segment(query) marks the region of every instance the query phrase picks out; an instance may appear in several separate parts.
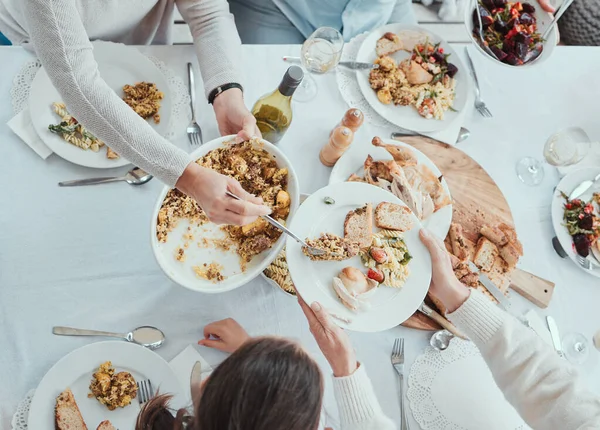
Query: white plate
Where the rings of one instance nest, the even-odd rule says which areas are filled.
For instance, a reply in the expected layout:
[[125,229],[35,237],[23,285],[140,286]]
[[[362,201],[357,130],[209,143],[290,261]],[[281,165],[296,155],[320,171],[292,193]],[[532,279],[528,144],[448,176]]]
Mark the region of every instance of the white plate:
[[[471,81],[468,75],[467,69],[460,58],[448,43],[439,36],[421,27],[401,24],[389,24],[373,31],[365,38],[358,52],[356,61],[373,63],[377,57],[375,49],[377,41],[387,32],[399,33],[403,31],[414,31],[422,33],[428,36],[430,42],[435,43],[441,42],[441,46],[446,54],[450,54],[449,61],[457,67],[455,97],[453,108],[458,111],[465,109],[468,96],[471,90]],[[459,112],[445,111],[444,120],[427,119],[421,116],[413,106],[406,106],[386,105],[380,102],[375,92],[371,87],[369,81],[369,72],[364,71],[357,71],[357,80],[362,93],[367,101],[379,115],[397,126],[419,132],[431,132],[443,130],[459,117]],[[410,57],[411,53],[404,51],[400,51],[390,56],[397,61]]]
[[[160,135],[167,135],[172,112],[172,102],[168,82],[157,66],[137,49],[120,44],[105,42],[94,42],[94,56],[98,64],[98,69],[102,78],[107,84],[120,98],[123,94],[122,87],[127,84],[134,84],[141,81],[156,83],[158,89],[164,93],[159,112],[161,116],[160,124],[155,124],[152,119],[146,120]],[[78,165],[94,168],[113,168],[131,164],[124,157],[114,160],[106,158],[106,149],[102,148],[96,153],[90,150],[83,150],[67,142],[60,136],[47,130],[50,124],[58,124],[60,119],[52,109],[52,102],[63,102],[62,98],[51,82],[43,66],[36,75],[32,83],[29,99],[29,105],[33,126],[42,141],[55,153],[64,159]]]
[[[181,220],[176,228],[169,234],[166,244],[159,242],[156,235],[157,216],[163,201],[170,188],[165,186],[157,199],[151,222],[150,229],[152,248],[156,259],[160,267],[172,281],[191,290],[206,293],[220,293],[232,290],[246,284],[261,273],[276,257],[284,246],[285,239],[283,234],[271,248],[254,257],[248,265],[245,272],[241,272],[239,258],[234,249],[227,252],[212,247],[206,248],[200,248],[197,244],[203,237],[210,239],[227,237],[216,224],[208,223],[194,229],[194,239],[190,241],[190,246],[185,250],[186,260],[182,263],[175,259],[176,249],[184,244],[183,235],[190,223],[185,220]],[[299,189],[298,180],[291,163],[283,153],[276,147],[263,139],[264,149],[273,155],[279,166],[288,168],[288,192],[291,198],[291,207],[287,222],[289,223],[299,204]],[[222,282],[216,283],[197,277],[192,267],[200,266],[204,263],[209,264],[214,261],[223,266],[222,274],[227,277]],[[206,143],[190,154],[194,160],[200,158],[212,150],[221,147],[227,142],[233,140],[236,136],[225,136]]]
[[[593,180],[600,172],[600,168],[592,167],[574,171],[565,176],[556,187],[553,198],[551,210],[552,214],[552,221],[555,233],[562,247],[569,257],[577,267],[592,275],[600,278],[600,270],[587,271],[577,263],[576,257],[577,255],[573,243],[572,238],[569,234],[568,229],[563,225],[564,207],[565,200],[560,193],[561,191],[568,195],[579,185],[586,180]],[[600,187],[596,186],[589,190],[580,198],[584,201],[589,201],[592,197],[592,193],[600,191]],[[593,261],[594,257],[590,255],[589,259]]]
[[[344,261],[312,261],[302,253],[300,244],[289,237],[286,242],[287,259],[291,276],[296,287],[307,303],[318,301],[328,310],[351,321],[347,324],[335,319],[336,323],[345,328],[357,331],[370,332],[382,331],[399,325],[411,316],[422,302],[428,290],[431,277],[431,261],[429,253],[418,237],[420,225],[417,219],[413,216],[415,223],[413,229],[403,235],[409,251],[413,258],[409,264],[411,273],[404,286],[399,289],[381,286],[370,299],[371,307],[355,313],[346,308],[333,291],[332,280],[344,267],[352,266],[366,271],[358,256]],[[343,237],[343,225],[347,213],[370,202],[375,206],[384,201],[404,205],[401,200],[385,190],[368,184],[353,182],[346,182],[330,185],[315,192],[301,205],[291,224],[291,228],[300,238],[316,238],[323,233],[330,233]],[[330,205],[323,203],[323,197],[332,197],[336,204]],[[374,232],[379,231],[374,226]]]
[[[473,1],[469,3],[464,9],[464,22],[468,34],[473,44],[480,53],[491,62],[510,68],[516,69],[521,68],[526,68],[543,63],[552,53],[559,40],[559,35],[556,24],[549,34],[547,40],[543,43],[544,47],[540,56],[532,62],[526,63],[520,66],[515,66],[504,63],[495,58],[491,57],[478,43],[473,34],[473,24],[472,15],[475,8]],[[531,0],[527,2],[536,8],[535,15],[538,27],[538,32],[543,34],[551,24],[553,16],[543,10],[537,0]]]
[[[333,184],[341,182],[346,182],[349,176],[354,173],[360,176],[364,175],[363,163],[369,154],[376,160],[391,160],[392,156],[383,148],[373,146],[370,141],[356,141],[343,155],[335,165],[331,172],[329,184]],[[437,211],[428,218],[422,222],[423,226],[430,230],[436,235],[441,238],[445,238],[449,230],[452,220],[452,205],[448,205]],[[431,169],[435,175],[439,177],[441,173],[437,167],[427,156],[410,145],[396,140],[382,139],[385,144],[391,144],[406,147],[410,149],[416,154],[418,161]],[[441,183],[445,191],[451,196],[446,180],[443,178]]]
[[29,410],[28,429],[33,430],[54,430],[56,397],[67,388],[71,389],[88,429],[95,429],[102,420],[109,420],[118,429],[133,429],[140,409],[138,398],[134,399],[129,406],[110,411],[94,398],[88,398],[89,386],[93,374],[104,361],[111,361],[116,371],[129,371],[137,382],[150,379],[154,390],[159,389],[161,393],[167,393],[175,395],[170,405],[175,408],[186,407],[184,390],[168,363],[157,354],[143,347],[125,342],[108,341],[89,344],[73,351],[58,361],[45,375],[36,390]]

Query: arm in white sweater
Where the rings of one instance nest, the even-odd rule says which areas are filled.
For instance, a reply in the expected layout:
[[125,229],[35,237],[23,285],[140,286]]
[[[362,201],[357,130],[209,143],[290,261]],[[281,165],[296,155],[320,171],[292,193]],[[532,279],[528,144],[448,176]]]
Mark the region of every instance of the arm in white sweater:
[[344,377],[333,377],[333,383],[334,393],[339,411],[341,423],[341,430],[394,430],[397,428],[389,418],[385,416],[378,402],[370,380],[362,363],[352,375]]
[[524,326],[513,317],[499,309],[477,290],[471,290],[470,296],[462,306],[446,316],[476,344],[489,367],[498,386],[503,392],[506,398],[517,410],[530,427],[536,429],[559,429],[563,430],[600,428],[600,398],[589,391],[569,363],[561,358],[531,330]]
[[53,84],[67,105],[71,113],[93,133],[119,154],[138,166],[151,173],[170,186],[174,186],[186,167],[192,160],[186,152],[176,147],[162,137],[148,124],[123,102],[99,75],[97,64],[93,55],[93,50],[77,10],[75,0],[23,0],[23,6],[27,18],[31,41]]
[[241,43],[234,20],[233,15],[229,13],[229,8],[226,0],[176,0],[176,4],[182,16],[189,26],[192,34],[204,82],[205,93],[207,97],[217,87],[227,83],[237,83],[242,84],[242,78],[239,66],[241,59]]

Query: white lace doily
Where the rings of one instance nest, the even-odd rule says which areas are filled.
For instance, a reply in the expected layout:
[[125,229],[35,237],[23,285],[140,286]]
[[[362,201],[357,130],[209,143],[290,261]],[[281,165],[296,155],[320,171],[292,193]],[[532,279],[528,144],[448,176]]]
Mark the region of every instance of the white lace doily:
[[495,430],[522,430],[529,429],[511,405],[507,402],[494,380],[478,349],[472,342],[454,338],[447,350],[439,352],[429,346],[415,361],[409,372],[407,397],[413,416],[423,430]]
[[[184,133],[187,126],[191,120],[190,98],[188,92],[187,86],[181,78],[175,75],[173,71],[167,67],[165,63],[157,58],[152,56],[147,56],[157,67],[167,80],[172,98],[172,112],[168,131],[164,138],[171,140],[176,138],[178,134]],[[40,60],[30,62],[26,63],[13,79],[13,84],[10,92],[13,111],[15,115],[19,113],[27,107],[31,84],[37,72],[41,66]]]
[[17,409],[12,419],[11,425],[13,430],[27,430],[28,426],[27,424],[28,420],[28,416],[31,403],[35,390],[30,390],[27,394],[25,398],[18,404]]
[[[382,127],[396,127],[378,114],[377,114],[364,97],[360,89],[356,76],[356,71],[339,66],[336,70],[336,75],[338,87],[341,94],[344,99],[349,106],[360,109],[363,113],[367,121],[375,126]],[[345,45],[342,54],[341,61],[356,61],[356,57],[363,42],[369,33],[365,32],[363,34],[356,36]]]

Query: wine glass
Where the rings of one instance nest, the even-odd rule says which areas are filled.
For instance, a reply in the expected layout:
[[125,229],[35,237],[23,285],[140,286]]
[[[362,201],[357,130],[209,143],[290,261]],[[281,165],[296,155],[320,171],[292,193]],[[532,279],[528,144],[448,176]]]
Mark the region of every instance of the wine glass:
[[589,353],[589,343],[586,337],[580,333],[567,333],[562,340],[563,351],[568,361],[575,365],[580,365],[584,364],[588,357]]
[[339,63],[344,43],[342,35],[336,29],[329,27],[322,27],[315,30],[303,44],[301,50],[301,60],[302,64],[307,71],[303,80],[296,91],[294,96],[294,100],[302,102],[310,101],[317,95],[318,91],[317,84],[311,73],[323,74],[335,68]]
[[[581,127],[571,127],[559,131],[551,135],[546,142],[544,148],[544,158],[550,164],[557,167],[574,165],[581,161],[590,151],[591,141],[589,137]],[[544,177],[544,167],[541,161],[535,158],[529,157],[525,157],[518,162],[516,166],[516,171],[519,179],[526,184],[532,186],[536,186],[540,184]]]

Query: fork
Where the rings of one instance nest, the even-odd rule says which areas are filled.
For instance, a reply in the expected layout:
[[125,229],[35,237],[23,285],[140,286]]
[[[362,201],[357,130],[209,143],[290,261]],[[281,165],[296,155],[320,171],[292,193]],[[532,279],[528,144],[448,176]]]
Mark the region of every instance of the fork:
[[579,265],[585,269],[585,270],[592,271],[598,270],[598,269],[594,263],[587,258],[584,257],[578,254],[576,254],[576,259]]
[[403,391],[404,375],[404,338],[397,338],[394,343],[392,352],[391,359],[392,364],[399,376],[400,403],[401,417],[401,430],[409,430],[409,428],[406,416],[404,405],[404,395]]
[[145,380],[136,383],[138,388],[137,395],[140,406],[145,405],[148,401],[154,397],[154,393],[151,382],[150,380]]
[[489,110],[486,106],[481,97],[481,93],[476,71],[467,47],[465,47],[465,52],[467,60],[468,65],[472,76],[475,83],[476,93],[475,107],[477,110],[483,117],[490,118],[493,116]]
[[[275,227],[279,229],[291,237],[299,243],[303,247],[307,249],[308,253],[314,256],[322,256],[327,254],[336,257],[344,257],[334,252],[328,252],[324,250],[313,247],[310,246],[288,229],[280,223],[268,215],[260,216]],[[238,196],[226,190],[227,195],[237,200],[242,200]]]
[[203,141],[201,129],[196,120],[195,109],[195,82],[193,70],[192,63],[188,63],[189,90],[191,102],[192,121],[190,125],[189,125],[186,130],[191,146],[197,146],[202,145]]

